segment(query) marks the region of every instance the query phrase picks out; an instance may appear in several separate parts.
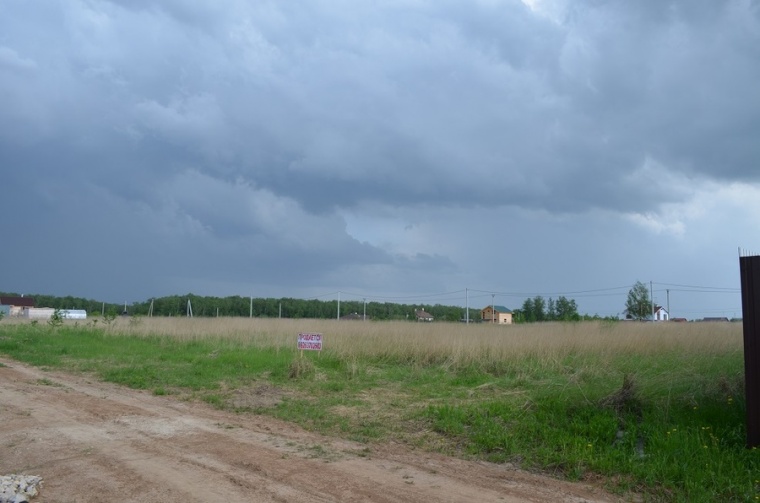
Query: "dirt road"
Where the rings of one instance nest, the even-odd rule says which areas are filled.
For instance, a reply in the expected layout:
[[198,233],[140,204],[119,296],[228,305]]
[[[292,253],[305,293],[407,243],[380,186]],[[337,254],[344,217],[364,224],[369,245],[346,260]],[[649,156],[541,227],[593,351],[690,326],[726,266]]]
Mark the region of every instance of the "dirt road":
[[271,418],[216,410],[202,403],[187,402],[103,383],[85,376],[40,370],[0,357],[0,464],[0,476],[14,473],[43,476],[42,492],[32,502],[164,502],[465,502],[611,502],[619,499],[589,485],[570,484],[494,464],[464,461],[417,451],[398,445],[367,445],[323,437]]

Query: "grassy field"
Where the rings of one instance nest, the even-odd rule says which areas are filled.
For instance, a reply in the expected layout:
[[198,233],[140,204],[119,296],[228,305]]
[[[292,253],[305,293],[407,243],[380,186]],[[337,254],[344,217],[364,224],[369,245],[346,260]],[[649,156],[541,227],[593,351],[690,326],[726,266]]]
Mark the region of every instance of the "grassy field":
[[[722,323],[580,323],[501,326],[428,323],[224,318],[121,318],[57,326],[0,321],[0,353],[38,366],[93,373],[103,379],[184,399],[198,399],[243,413],[268,414],[295,422],[309,429],[372,444],[392,440],[460,456],[511,464],[565,478],[601,481],[620,494],[640,494],[648,501],[760,501],[760,451],[745,449],[744,377],[741,324]],[[297,333],[304,331],[324,333],[324,351],[299,353],[295,348]]]

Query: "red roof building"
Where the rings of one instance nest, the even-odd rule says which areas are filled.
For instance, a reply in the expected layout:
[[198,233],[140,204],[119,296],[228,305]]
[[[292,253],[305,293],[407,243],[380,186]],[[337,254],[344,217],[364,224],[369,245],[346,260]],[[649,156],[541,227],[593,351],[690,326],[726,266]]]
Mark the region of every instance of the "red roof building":
[[6,306],[10,306],[9,313],[12,316],[20,316],[24,308],[31,308],[35,307],[35,301],[33,297],[22,297],[0,296],[0,305]]

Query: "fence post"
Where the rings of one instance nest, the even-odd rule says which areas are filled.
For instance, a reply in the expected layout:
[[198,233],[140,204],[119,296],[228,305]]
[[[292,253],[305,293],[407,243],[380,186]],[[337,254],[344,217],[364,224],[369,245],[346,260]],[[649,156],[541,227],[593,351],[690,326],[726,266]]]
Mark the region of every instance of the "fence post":
[[741,279],[745,374],[747,448],[760,447],[760,255],[748,256],[742,256],[740,251],[740,271]]

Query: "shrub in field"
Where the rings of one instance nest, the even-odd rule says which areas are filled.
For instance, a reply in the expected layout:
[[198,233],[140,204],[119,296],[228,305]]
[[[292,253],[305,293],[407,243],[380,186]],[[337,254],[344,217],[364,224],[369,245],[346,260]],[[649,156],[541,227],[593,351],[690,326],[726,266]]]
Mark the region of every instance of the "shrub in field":
[[640,399],[637,394],[636,385],[633,378],[630,374],[624,374],[622,387],[617,391],[601,400],[600,405],[611,408],[618,414],[632,413],[641,417],[642,409],[642,404]]
[[288,369],[288,377],[291,379],[300,379],[309,376],[314,375],[315,371],[315,367],[311,360],[302,357],[298,357],[291,362]]
[[51,317],[48,321],[48,325],[55,328],[60,327],[64,321],[63,316],[60,310],[56,309],[53,313]]

